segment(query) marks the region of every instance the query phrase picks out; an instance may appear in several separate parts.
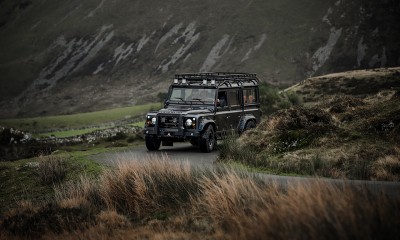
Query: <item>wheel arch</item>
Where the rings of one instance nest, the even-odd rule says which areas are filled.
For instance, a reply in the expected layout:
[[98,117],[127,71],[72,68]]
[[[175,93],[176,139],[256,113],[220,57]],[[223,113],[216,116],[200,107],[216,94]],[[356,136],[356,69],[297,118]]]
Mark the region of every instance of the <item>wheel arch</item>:
[[216,125],[214,121],[213,120],[205,119],[204,118],[203,123],[201,126],[203,126],[198,130],[202,133],[206,130],[209,125],[213,125],[212,126],[215,132],[216,130]]
[[257,118],[252,114],[248,114],[244,115],[241,119],[239,123],[238,130],[239,133],[242,133],[244,130],[246,126],[247,122],[252,121],[254,121],[255,124],[257,124]]

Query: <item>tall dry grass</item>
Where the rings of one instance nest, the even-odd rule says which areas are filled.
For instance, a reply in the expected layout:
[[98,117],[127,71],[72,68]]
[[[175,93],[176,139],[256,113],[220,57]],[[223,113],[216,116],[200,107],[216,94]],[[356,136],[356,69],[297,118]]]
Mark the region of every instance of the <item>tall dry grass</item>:
[[[155,158],[144,161],[126,161],[120,164],[114,169],[105,171],[98,179],[83,177],[75,184],[69,183],[55,187],[55,201],[49,204],[34,207],[30,204],[24,203],[26,210],[10,211],[0,221],[0,235],[8,237],[34,238],[38,236],[47,238],[124,239],[129,238],[152,239],[321,239],[395,239],[400,237],[400,200],[396,198],[389,198],[382,194],[371,194],[365,190],[344,185],[333,185],[321,180],[283,183],[266,180],[259,176],[227,169],[196,169],[187,164],[178,163],[166,158]],[[30,223],[39,222],[39,227]]]
[[107,171],[103,174],[100,180],[100,193],[103,201],[107,208],[114,209],[129,215],[140,218],[157,214],[163,214],[167,212],[179,210],[183,206],[189,202],[189,197],[198,191],[197,180],[193,175],[190,165],[170,161],[166,159],[149,159],[143,162],[137,161],[120,163],[116,169]]
[[179,210],[183,206],[189,202],[190,197],[199,191],[198,184],[200,173],[188,164],[175,162],[165,158],[149,159],[141,161],[122,161],[113,169],[105,170],[103,174],[97,179],[91,179],[84,176],[76,183],[71,183],[56,187],[56,200],[60,206],[80,206],[88,203],[92,208],[101,209],[111,209],[136,218],[140,218],[149,217],[157,214],[162,215],[168,212]]
[[374,174],[373,178],[377,180],[388,181],[400,181],[400,147],[395,147],[393,153],[380,158],[375,162],[372,165],[372,167]]
[[60,182],[66,177],[67,167],[66,161],[65,157],[51,155],[47,156],[42,155],[38,157],[38,173],[40,181],[45,184],[51,184]]
[[203,216],[209,216],[215,226],[215,237],[223,239],[394,239],[400,237],[400,212],[399,201],[387,198],[381,195],[372,194],[364,189],[358,189],[345,184],[336,186],[320,180],[312,181],[306,183],[291,183],[285,188],[275,182],[259,184],[252,179],[239,177],[235,174],[231,173],[224,176],[215,177],[214,181],[204,180],[202,188],[202,195],[193,206],[197,210],[203,212]]

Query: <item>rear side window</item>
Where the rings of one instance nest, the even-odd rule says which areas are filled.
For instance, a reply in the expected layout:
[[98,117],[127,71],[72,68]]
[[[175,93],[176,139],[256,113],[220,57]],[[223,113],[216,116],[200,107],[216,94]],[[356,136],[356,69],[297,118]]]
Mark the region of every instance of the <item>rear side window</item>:
[[256,88],[247,88],[243,90],[243,101],[245,105],[249,104],[253,104],[258,102]]
[[229,90],[228,93],[228,102],[230,106],[235,106],[240,105],[239,100],[239,90]]

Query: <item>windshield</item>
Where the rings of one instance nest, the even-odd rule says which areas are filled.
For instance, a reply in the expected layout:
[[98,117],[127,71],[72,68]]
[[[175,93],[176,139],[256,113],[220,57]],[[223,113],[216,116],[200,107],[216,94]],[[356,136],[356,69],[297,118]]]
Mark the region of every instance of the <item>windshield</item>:
[[216,93],[216,89],[212,89],[192,88],[173,88],[169,99],[172,101],[195,102],[208,103],[214,104]]

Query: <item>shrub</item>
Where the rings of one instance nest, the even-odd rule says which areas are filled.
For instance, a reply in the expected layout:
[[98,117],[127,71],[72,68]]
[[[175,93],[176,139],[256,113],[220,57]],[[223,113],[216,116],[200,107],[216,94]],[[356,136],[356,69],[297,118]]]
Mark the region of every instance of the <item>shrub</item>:
[[329,111],[332,113],[343,113],[349,110],[350,109],[365,105],[365,102],[361,99],[350,96],[336,96],[331,100],[324,106],[329,107]]
[[400,181],[400,147],[399,149],[398,147],[394,149],[394,153],[385,156],[380,158],[372,164],[373,179],[375,180],[388,181]]
[[301,104],[301,100],[299,96],[295,93],[294,92],[290,92],[286,94],[289,100],[292,105],[296,106]]
[[[255,130],[245,133],[241,140],[245,148],[249,147],[259,152],[280,153],[308,147],[318,140],[318,138],[325,135],[336,131],[337,128],[331,115],[322,109],[314,108],[296,107],[279,111],[260,123]],[[243,148],[236,150],[240,152]]]

